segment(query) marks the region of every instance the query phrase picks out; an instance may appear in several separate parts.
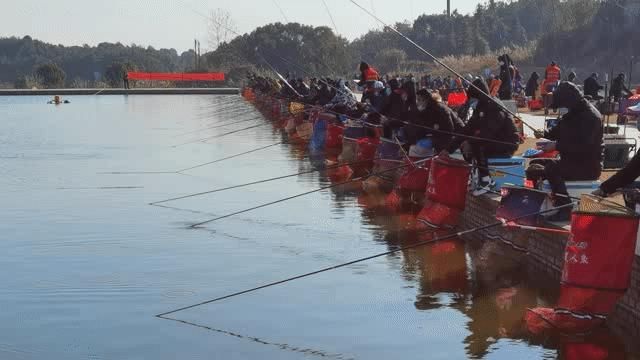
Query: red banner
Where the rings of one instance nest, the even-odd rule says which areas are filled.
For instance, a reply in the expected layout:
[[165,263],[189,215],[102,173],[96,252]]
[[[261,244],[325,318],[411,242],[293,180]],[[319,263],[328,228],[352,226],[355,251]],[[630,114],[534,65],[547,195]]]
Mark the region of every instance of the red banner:
[[139,80],[162,81],[224,81],[225,77],[224,73],[157,73],[135,72],[128,72],[128,78],[131,80]]

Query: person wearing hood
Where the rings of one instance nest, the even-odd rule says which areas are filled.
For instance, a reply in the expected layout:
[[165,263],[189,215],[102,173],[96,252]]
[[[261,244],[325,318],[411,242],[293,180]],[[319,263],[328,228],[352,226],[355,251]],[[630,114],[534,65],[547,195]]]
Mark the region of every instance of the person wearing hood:
[[316,93],[311,102],[315,104],[323,106],[327,104],[332,100],[333,96],[327,82],[324,80],[320,80],[317,86]]
[[498,92],[499,99],[504,100],[511,100],[513,93],[513,81],[515,74],[515,69],[509,55],[505,54],[497,58],[500,64],[500,71],[499,78],[501,82]]
[[630,96],[632,94],[630,90],[626,87],[625,82],[625,73],[621,73],[613,80],[611,87],[611,95],[614,97],[615,101],[619,101],[621,98]]
[[425,89],[422,89],[417,92],[417,105],[415,110],[410,112],[408,119],[409,123],[405,128],[409,145],[415,145],[419,140],[428,136],[432,137],[434,149],[438,152],[444,151],[451,141],[454,133],[459,133],[464,128],[464,124],[460,119],[457,114],[443,103],[438,95],[432,93]]
[[388,97],[385,105],[380,112],[383,116],[382,120],[383,126],[384,137],[388,138],[392,137],[393,130],[403,126],[405,121],[406,121],[409,110],[409,95],[401,86],[400,82],[396,79],[391,79],[389,83],[391,93]]
[[584,81],[584,95],[589,96],[594,100],[599,100],[604,98],[598,94],[600,90],[604,89],[604,87],[598,83],[598,73],[592,73],[591,76]]
[[575,83],[576,77],[577,79],[577,75],[574,71],[570,72],[567,78],[567,81],[571,83]]
[[[468,92],[469,101],[477,101],[477,105],[471,117],[461,132],[461,136],[456,136],[440,154],[445,156],[458,150],[465,140],[470,148],[471,156],[469,160],[474,160],[477,166],[479,178],[477,186],[473,193],[478,196],[489,191],[495,186],[495,182],[490,176],[488,165],[488,158],[511,158],[519,146],[520,138],[512,116],[501,108],[494,99],[488,95],[489,89],[483,78],[474,80]],[[482,139],[472,139],[467,137],[474,137]]]
[[[546,151],[559,151],[561,160],[551,160],[547,159],[533,160],[527,171],[527,178],[535,183],[546,179],[549,183],[554,194],[559,196],[554,196],[554,206],[562,206],[570,203],[565,181],[587,181],[599,179],[602,170],[603,150],[603,135],[601,115],[597,109],[586,100],[575,84],[568,82],[562,82],[553,94],[553,108],[567,108],[568,112],[561,119],[555,127],[548,131],[535,131],[536,138],[544,138],[550,140],[541,147]],[[567,207],[550,217],[550,221],[567,221],[570,217],[571,209]]]
[[537,91],[539,86],[538,79],[539,81],[539,76],[537,72],[533,72],[530,77],[527,83],[525,91],[525,96],[532,97],[530,98],[535,99],[536,95],[536,91]]

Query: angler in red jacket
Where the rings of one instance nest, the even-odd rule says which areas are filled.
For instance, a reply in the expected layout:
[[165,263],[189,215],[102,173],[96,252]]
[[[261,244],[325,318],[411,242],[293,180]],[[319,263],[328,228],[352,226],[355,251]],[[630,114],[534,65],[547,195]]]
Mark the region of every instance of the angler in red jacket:
[[374,88],[375,82],[379,81],[379,73],[371,66],[365,62],[361,62],[359,67],[361,74],[360,81],[358,85],[363,88],[363,95],[361,101],[364,102],[372,95]]

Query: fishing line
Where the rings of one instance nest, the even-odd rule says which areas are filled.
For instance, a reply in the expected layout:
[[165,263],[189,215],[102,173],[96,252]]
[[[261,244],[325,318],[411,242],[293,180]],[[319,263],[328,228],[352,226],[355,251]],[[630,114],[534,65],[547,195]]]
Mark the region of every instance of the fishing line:
[[330,18],[331,22],[332,22],[337,35],[339,34],[338,29],[331,12],[325,0],[322,0],[322,4],[323,3],[326,10]]
[[[428,56],[435,62],[453,74],[462,79],[465,78],[460,74],[419,45],[398,30],[388,25],[375,15],[354,0],[348,0],[362,10],[385,27],[394,32]],[[503,110],[515,117],[517,117],[517,115],[507,108],[499,101],[495,99],[471,82],[465,80],[476,90],[487,97],[491,101],[498,105]],[[538,130],[521,119],[524,125],[525,125],[534,131]]]
[[200,139],[175,145],[171,146],[173,148],[179,147],[199,142],[203,142],[203,143],[209,140],[220,138],[237,133],[248,130],[268,125],[271,123],[264,123],[262,124],[254,125],[221,134]]
[[247,151],[237,154],[229,156],[219,159],[205,163],[194,166],[177,171],[179,173],[180,173],[195,169],[220,162],[238,157],[248,154],[252,153],[269,148],[284,144],[287,144],[284,142],[276,142],[276,143],[268,145]]
[[254,118],[246,119],[243,120],[219,124],[213,126],[202,128],[192,131],[176,135],[175,136],[175,137],[179,137],[192,134],[197,133],[204,131],[223,127],[237,124],[247,122],[259,120],[263,118],[264,117],[258,117]]
[[214,222],[234,216],[252,211],[294,199],[325,190],[333,188],[362,180],[367,178],[403,168],[410,166],[406,164],[375,173],[368,174],[364,176],[341,182],[309,191],[284,198],[263,204],[239,211],[218,217],[192,225],[189,228],[197,228],[203,225]]
[[[431,128],[424,125],[417,124],[413,124],[406,121],[390,117],[385,116],[388,119],[397,121],[404,124],[426,129],[435,132],[459,137],[469,139],[511,146],[520,144],[507,142],[486,138],[478,137],[470,135],[466,135],[461,133],[452,132]],[[303,72],[308,76],[311,76],[312,74],[300,66],[293,62],[285,58],[278,55],[274,55],[284,61],[295,67],[299,70]],[[323,83],[344,95],[345,91],[321,79],[319,81]],[[372,108],[370,109],[374,112],[382,116],[384,115]],[[327,112],[343,115],[329,110],[324,110]],[[290,100],[294,98],[284,98]],[[359,119],[350,118],[356,120],[361,120]],[[522,120],[518,116],[518,119]],[[511,112],[508,113],[512,114]]]
[[[463,77],[422,48],[395,29],[391,28],[358,4],[351,0],[354,4],[362,9],[377,20],[395,32],[404,37],[409,41],[431,57],[437,62],[461,78]],[[437,132],[446,133],[465,138],[508,145],[514,145],[513,143],[503,142],[496,140],[460,134],[441,131],[420,125],[412,124],[412,125]],[[288,82],[266,59],[256,47],[255,51],[260,57],[276,74],[285,84],[299,96],[301,96],[297,92]],[[295,63],[279,55],[267,52],[296,67],[309,76],[310,72],[299,66]],[[499,102],[489,96],[489,98],[499,106],[513,116],[518,117],[506,108]],[[321,78],[318,80],[341,93],[344,93],[342,89],[339,89]],[[229,31],[233,33],[237,36],[241,36],[238,32],[225,26],[220,23],[217,24],[224,27]],[[193,9],[189,9],[195,13],[208,19],[211,18]],[[486,95],[483,91],[472,84],[469,85]],[[537,130],[520,119],[521,121],[531,129],[535,131]],[[401,120],[388,117],[389,119],[401,121],[402,123],[407,124],[409,123]],[[325,63],[323,66],[328,67]]]
[[272,0],[272,1],[274,4],[279,10],[282,16],[286,22],[287,23],[289,23],[289,21],[286,15],[283,10],[279,5],[276,0]]
[[130,175],[153,174],[177,174],[187,176],[192,176],[183,172],[187,172],[186,171],[206,166],[207,165],[218,163],[227,160],[239,157],[248,154],[279,145],[287,143],[283,142],[276,142],[278,143],[271,144],[254,149],[246,151],[233,155],[228,156],[223,158],[212,161],[176,171],[156,172],[146,172],[142,171],[136,172],[102,172],[96,173],[104,175],[106,174],[111,175]]
[[315,169],[297,173],[270,178],[232,186],[207,191],[178,197],[155,202],[150,203],[149,205],[155,205],[173,201],[178,200],[200,196],[244,187],[275,181],[292,177],[335,169],[344,166],[354,165],[360,163],[366,163],[377,160],[378,158],[372,159],[355,161],[350,163],[344,163],[333,165],[323,168]]
[[[493,223],[458,232],[428,240],[421,241],[414,244],[400,247],[385,252],[372,255],[336,265],[269,283],[263,285],[233,293],[195,304],[176,309],[156,315],[156,317],[163,318],[168,315],[201,306],[253,292],[315,275],[345,267],[370,260],[394,254],[403,251],[424,246],[433,243],[455,238],[459,238],[472,233],[503,225],[503,221]],[[556,211],[569,206],[574,206],[574,203],[568,204],[522,216],[516,217],[507,221],[515,221],[553,211]]]
[[167,317],[160,317],[161,319],[173,321],[187,325],[207,330],[212,332],[226,335],[238,338],[239,339],[248,340],[263,345],[267,345],[274,346],[282,350],[299,353],[306,355],[312,355],[324,358],[332,358],[340,360],[354,360],[356,359],[343,357],[345,356],[341,354],[334,354],[321,350],[316,350],[309,348],[304,348],[281,343],[272,343],[259,338],[240,334],[225,330],[217,329],[209,326],[198,324],[184,320]]

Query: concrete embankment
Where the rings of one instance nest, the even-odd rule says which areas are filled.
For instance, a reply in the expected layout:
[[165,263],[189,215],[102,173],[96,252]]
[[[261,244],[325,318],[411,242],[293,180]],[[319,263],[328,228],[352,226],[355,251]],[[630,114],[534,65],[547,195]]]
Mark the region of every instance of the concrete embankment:
[[77,95],[236,95],[240,93],[240,89],[236,88],[145,88],[123,89],[114,89],[110,88],[100,89],[92,88],[94,89],[0,89],[0,96],[34,96]]

